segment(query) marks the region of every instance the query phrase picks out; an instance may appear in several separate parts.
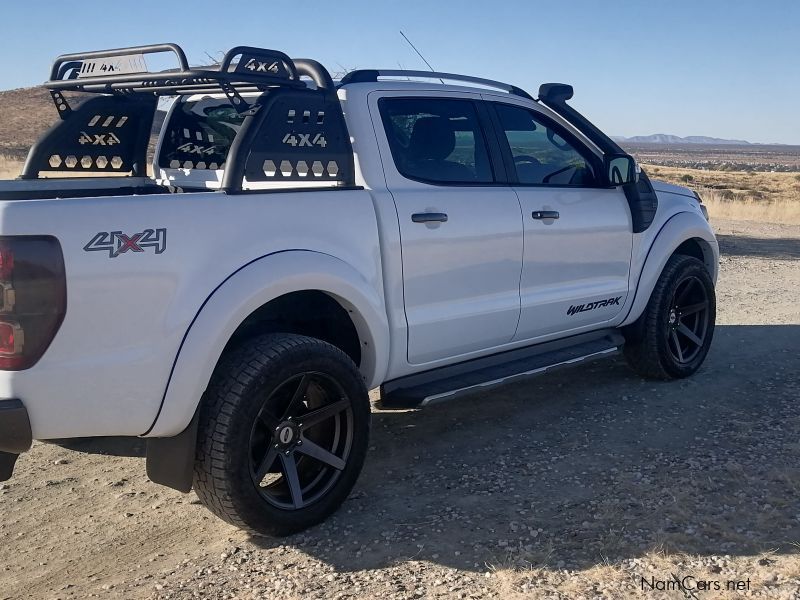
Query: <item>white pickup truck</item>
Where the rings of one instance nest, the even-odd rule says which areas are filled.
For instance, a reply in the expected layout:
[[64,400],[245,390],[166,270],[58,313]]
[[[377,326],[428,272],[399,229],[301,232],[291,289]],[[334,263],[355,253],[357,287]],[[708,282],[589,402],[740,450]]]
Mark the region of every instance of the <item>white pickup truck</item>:
[[[670,379],[692,375],[709,350],[714,328],[718,246],[699,197],[687,189],[650,180],[619,147],[568,104],[573,89],[565,84],[543,84],[536,99],[514,85],[446,73],[358,70],[335,83],[321,64],[270,50],[237,46],[215,67],[191,68],[179,46],[166,44],[59,56],[47,83],[60,119],[32,148],[20,179],[0,184],[0,481],[10,478],[16,460],[35,440],[97,436],[140,436],[147,439],[147,468],[151,481],[196,494],[213,513],[254,533],[282,535],[310,526],[336,511],[358,478],[367,449],[370,419],[368,389],[380,386],[383,406],[420,407],[556,368],[621,353],[641,376]],[[147,175],[152,121],[167,101],[171,99]],[[146,62],[154,53],[177,62],[173,69],[149,72]]]

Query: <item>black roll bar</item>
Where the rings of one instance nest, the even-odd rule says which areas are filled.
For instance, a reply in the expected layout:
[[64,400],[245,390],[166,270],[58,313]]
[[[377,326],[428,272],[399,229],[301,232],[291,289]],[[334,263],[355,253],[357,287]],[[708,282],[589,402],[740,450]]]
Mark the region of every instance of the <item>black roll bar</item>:
[[317,88],[329,91],[334,91],[334,83],[332,77],[324,66],[316,60],[299,58],[292,60],[297,70],[301,75],[305,75],[312,79]]
[[137,46],[95,51],[68,54],[62,55],[56,58],[51,70],[50,82],[61,79],[68,70],[61,67],[67,67],[66,63],[73,63],[70,67],[78,66],[85,61],[124,56],[135,54],[149,54],[171,52],[175,55],[179,63],[181,72],[190,70],[185,53],[177,44],[171,43],[158,44]]

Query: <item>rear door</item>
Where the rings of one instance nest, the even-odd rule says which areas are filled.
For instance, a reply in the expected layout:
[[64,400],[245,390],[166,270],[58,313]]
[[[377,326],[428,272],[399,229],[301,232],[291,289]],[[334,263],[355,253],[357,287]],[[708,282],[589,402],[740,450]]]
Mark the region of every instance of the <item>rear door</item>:
[[378,102],[382,127],[377,128],[387,184],[393,197],[399,221],[402,255],[404,303],[408,327],[408,361],[413,364],[435,361],[495,347],[510,342],[514,336],[520,313],[519,282],[522,266],[522,220],[519,199],[509,185],[496,183],[495,171],[502,166],[497,152],[489,153],[489,143],[497,144],[496,139],[487,137],[482,122],[488,119],[477,95],[441,96],[388,92]]
[[515,189],[522,207],[524,228],[524,263],[520,282],[521,316],[515,340],[523,340],[545,335],[600,325],[619,315],[627,295],[632,243],[631,218],[626,198],[621,188],[606,188],[599,185],[600,161],[593,153],[559,124],[535,109],[509,103],[491,102],[493,120]]

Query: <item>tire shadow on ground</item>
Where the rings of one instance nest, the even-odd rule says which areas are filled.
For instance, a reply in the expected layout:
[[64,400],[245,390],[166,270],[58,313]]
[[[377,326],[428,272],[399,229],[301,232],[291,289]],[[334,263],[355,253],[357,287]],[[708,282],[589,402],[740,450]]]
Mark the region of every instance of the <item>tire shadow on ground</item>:
[[774,326],[718,326],[707,364],[693,377],[682,381],[654,382],[639,379],[618,359],[545,376],[490,393],[415,412],[378,412],[373,415],[372,446],[362,478],[341,510],[328,521],[303,533],[279,540],[252,538],[262,549],[288,544],[343,571],[378,568],[409,560],[426,560],[461,569],[484,569],[489,564],[585,569],[601,562],[637,557],[654,550],[709,555],[751,555],[771,549],[780,553],[798,552],[794,542],[800,540],[800,414],[797,357],[800,352],[800,325]]

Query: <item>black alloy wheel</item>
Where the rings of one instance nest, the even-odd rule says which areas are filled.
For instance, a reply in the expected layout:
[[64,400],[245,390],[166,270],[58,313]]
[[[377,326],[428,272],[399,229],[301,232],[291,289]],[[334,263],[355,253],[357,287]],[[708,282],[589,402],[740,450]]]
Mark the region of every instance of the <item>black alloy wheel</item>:
[[681,364],[690,364],[703,349],[708,330],[710,302],[705,287],[698,277],[691,275],[681,280],[675,289],[667,318],[669,326],[668,348],[674,360]]
[[324,495],[338,479],[349,458],[353,437],[353,414],[350,400],[340,385],[328,375],[318,372],[304,372],[293,376],[278,386],[266,400],[252,429],[250,440],[250,471],[254,483],[265,500],[281,509],[300,509],[314,502]]

